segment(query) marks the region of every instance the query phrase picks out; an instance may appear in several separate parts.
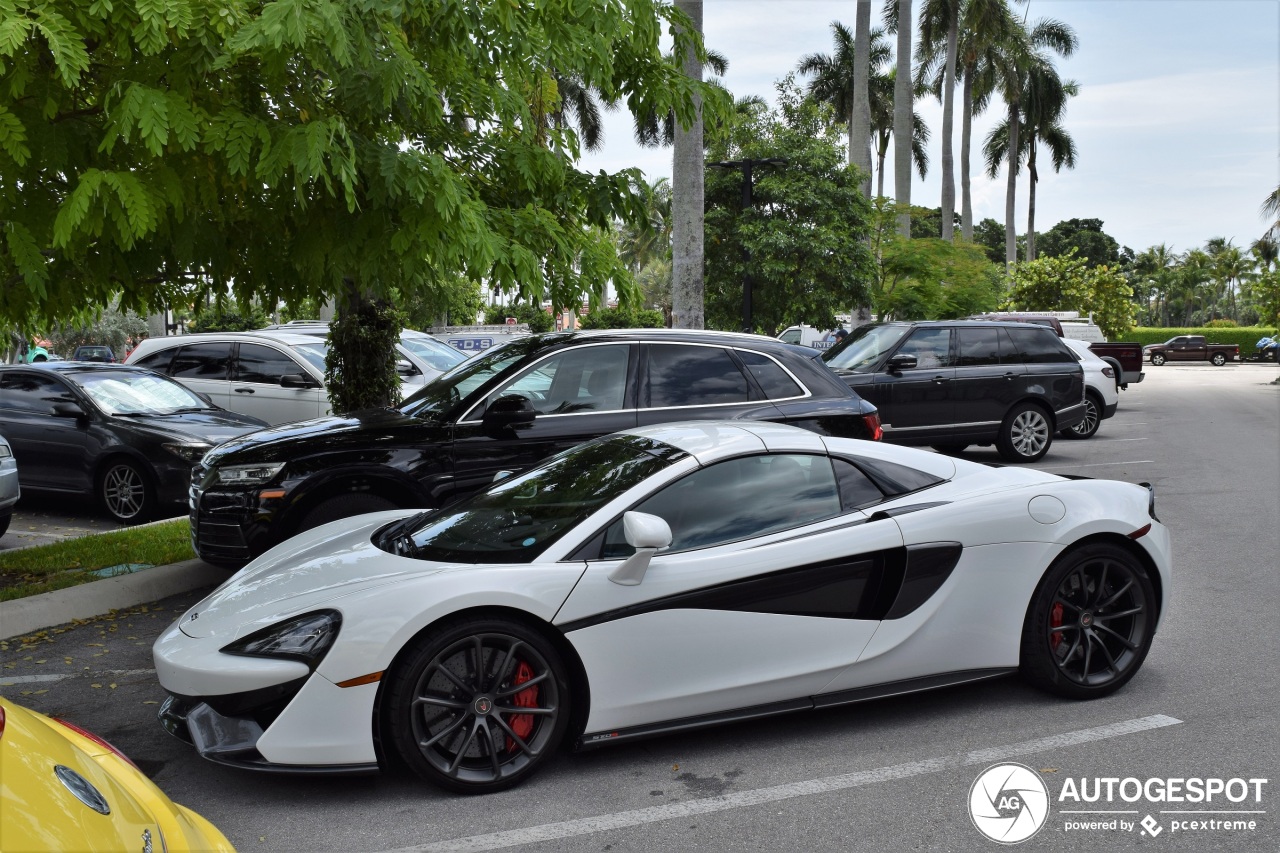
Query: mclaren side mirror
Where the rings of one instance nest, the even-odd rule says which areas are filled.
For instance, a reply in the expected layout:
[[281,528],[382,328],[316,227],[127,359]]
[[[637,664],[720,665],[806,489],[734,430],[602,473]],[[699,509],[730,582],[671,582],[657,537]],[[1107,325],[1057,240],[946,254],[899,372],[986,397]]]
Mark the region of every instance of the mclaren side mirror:
[[625,541],[636,549],[635,553],[629,557],[609,575],[609,580],[617,584],[629,586],[641,584],[653,555],[671,545],[672,534],[668,523],[659,516],[633,511],[629,511],[623,514],[623,530]]

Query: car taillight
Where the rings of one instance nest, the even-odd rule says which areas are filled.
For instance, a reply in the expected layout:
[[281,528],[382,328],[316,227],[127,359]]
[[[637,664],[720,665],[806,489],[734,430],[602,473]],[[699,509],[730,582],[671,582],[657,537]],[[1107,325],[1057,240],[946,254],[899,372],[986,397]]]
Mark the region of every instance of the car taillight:
[[1102,368],[1103,375],[1109,378],[1114,378],[1114,371],[1110,366]]
[[883,432],[878,412],[863,416],[864,423],[870,435],[870,440],[877,441],[882,440]]
[[111,752],[128,763],[135,769],[139,769],[128,756],[101,737],[63,719],[55,717],[52,720],[86,738]]
[[5,726],[5,721],[6,717],[5,712],[3,706],[0,706],[0,739],[2,739],[4,734]]

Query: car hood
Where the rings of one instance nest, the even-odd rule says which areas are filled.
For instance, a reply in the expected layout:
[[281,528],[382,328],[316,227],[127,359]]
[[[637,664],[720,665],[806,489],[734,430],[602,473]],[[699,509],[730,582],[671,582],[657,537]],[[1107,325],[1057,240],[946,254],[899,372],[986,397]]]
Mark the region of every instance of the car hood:
[[386,523],[414,514],[415,510],[395,510],[336,521],[305,532],[281,544],[259,557],[187,612],[178,623],[181,631],[192,638],[225,637],[226,642],[297,613],[305,612],[361,589],[441,571],[450,565],[400,557],[378,549],[369,537]]
[[257,429],[264,423],[258,419],[220,410],[205,411],[164,415],[148,415],[124,417],[112,416],[111,423],[141,429],[168,438],[188,439],[195,438],[203,439],[215,445]]
[[407,434],[420,432],[424,427],[424,421],[406,415],[395,409],[369,409],[350,413],[282,424],[246,434],[224,444],[209,455],[205,460],[208,465],[288,461],[318,449],[339,450],[347,443],[368,446],[371,441],[403,440]]

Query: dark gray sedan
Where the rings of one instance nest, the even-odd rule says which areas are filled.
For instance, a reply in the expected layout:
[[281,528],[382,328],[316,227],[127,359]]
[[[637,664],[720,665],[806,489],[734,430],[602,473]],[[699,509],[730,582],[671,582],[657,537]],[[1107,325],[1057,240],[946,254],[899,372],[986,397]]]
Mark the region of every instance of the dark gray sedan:
[[18,464],[20,486],[24,492],[95,496],[107,514],[120,522],[140,522],[152,517],[161,506],[185,501],[192,466],[212,447],[235,436],[267,425],[262,420],[217,408],[173,380],[145,369],[111,364],[53,362],[37,365],[0,367],[0,434],[7,439]]

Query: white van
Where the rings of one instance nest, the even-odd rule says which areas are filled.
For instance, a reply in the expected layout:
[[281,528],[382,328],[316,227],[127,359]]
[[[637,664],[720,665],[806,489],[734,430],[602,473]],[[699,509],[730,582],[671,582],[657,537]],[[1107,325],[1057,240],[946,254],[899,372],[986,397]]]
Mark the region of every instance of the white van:
[[837,336],[838,332],[847,332],[842,328],[824,331],[808,325],[801,324],[789,327],[776,337],[784,342],[821,350],[829,348],[839,341],[844,335]]

